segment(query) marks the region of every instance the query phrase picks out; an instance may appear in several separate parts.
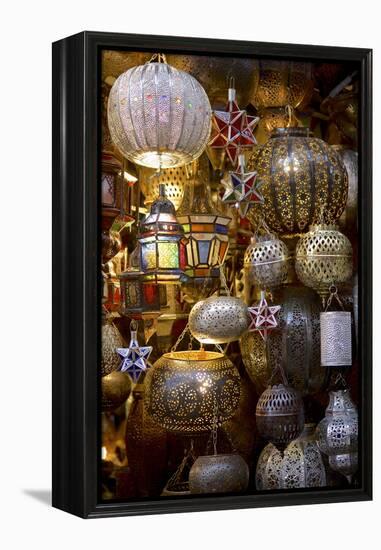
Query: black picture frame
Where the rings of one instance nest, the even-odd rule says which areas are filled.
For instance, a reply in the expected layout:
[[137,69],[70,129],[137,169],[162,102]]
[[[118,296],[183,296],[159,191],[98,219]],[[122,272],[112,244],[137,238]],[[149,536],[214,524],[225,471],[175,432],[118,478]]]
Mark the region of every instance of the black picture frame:
[[[83,32],[53,43],[53,481],[53,506],[84,518],[211,510],[368,500],[372,499],[372,50],[366,49],[159,36],[89,32]],[[100,328],[99,237],[100,111],[100,53],[102,49],[133,50],[255,56],[267,58],[358,62],[360,67],[359,148],[359,358],[361,366],[359,426],[360,488],[297,490],[278,493],[267,492],[237,496],[215,496],[123,502],[101,503],[98,498],[100,452],[98,416]]]

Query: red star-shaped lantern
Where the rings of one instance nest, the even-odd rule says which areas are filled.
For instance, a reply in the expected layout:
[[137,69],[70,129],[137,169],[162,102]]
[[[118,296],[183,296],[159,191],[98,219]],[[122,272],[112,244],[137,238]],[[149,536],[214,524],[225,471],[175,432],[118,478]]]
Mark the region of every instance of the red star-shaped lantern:
[[249,332],[258,331],[261,335],[265,342],[268,336],[268,332],[272,330],[278,326],[275,316],[281,308],[281,306],[269,306],[265,298],[264,292],[261,292],[261,298],[259,304],[256,306],[248,308],[250,319]]
[[259,117],[251,116],[247,114],[246,110],[240,110],[235,99],[236,91],[233,87],[228,89],[228,101],[226,111],[213,111],[212,122],[212,136],[209,144],[211,148],[218,149],[224,149],[233,165],[235,165],[239,154],[243,149],[251,148],[257,143],[253,133],[255,127],[259,120]]
[[249,208],[253,204],[263,204],[264,200],[258,189],[257,175],[256,171],[250,172],[246,172],[245,167],[245,156],[240,153],[238,161],[239,163],[238,170],[233,172],[229,172],[228,178],[220,180],[225,188],[225,192],[221,200],[229,204],[236,204],[238,208],[241,217],[245,217]]

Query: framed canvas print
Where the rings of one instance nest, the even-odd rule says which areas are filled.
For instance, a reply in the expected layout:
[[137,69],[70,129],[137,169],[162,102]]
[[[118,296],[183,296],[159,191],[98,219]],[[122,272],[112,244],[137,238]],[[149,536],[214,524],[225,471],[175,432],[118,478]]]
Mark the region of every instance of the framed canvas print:
[[372,434],[371,127],[371,51],[364,49],[86,32],[53,43],[53,506],[83,517],[92,517],[363,500],[372,498]]

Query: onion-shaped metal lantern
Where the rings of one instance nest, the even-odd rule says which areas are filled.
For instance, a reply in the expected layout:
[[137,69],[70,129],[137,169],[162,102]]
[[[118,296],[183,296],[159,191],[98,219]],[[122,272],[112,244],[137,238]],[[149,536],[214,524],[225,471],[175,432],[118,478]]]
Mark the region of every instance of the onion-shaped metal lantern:
[[101,405],[102,411],[111,411],[116,409],[122,405],[128,398],[131,390],[131,382],[129,376],[125,373],[118,371],[114,371],[109,374],[101,378]]
[[146,391],[145,396],[145,404],[147,411],[159,425],[170,431],[185,434],[193,434],[202,433],[211,429],[215,424],[216,410],[220,423],[232,417],[239,403],[240,393],[240,377],[236,368],[230,360],[221,353],[202,350],[189,350],[166,353],[147,372],[145,382]]
[[304,414],[303,403],[300,394],[295,390],[282,384],[268,387],[261,395],[256,406],[256,416],[257,428],[260,435],[280,449],[283,450],[288,443],[300,435],[304,426]]
[[111,316],[104,313],[102,315],[102,334],[101,336],[102,340],[101,363],[101,377],[105,376],[118,369],[120,365],[120,357],[116,352],[116,348],[124,347],[125,344],[121,334],[113,322]]
[[304,285],[312,288],[317,291],[324,301],[329,292],[329,288],[333,285],[339,285],[347,281],[351,278],[353,269],[352,258],[352,247],[348,238],[338,230],[337,226],[320,224],[322,225],[311,226],[309,232],[300,238],[297,244],[295,252],[295,267],[298,278]]
[[308,226],[319,221],[322,210],[330,221],[334,221],[340,217],[346,206],[348,187],[348,177],[339,153],[322,140],[312,136],[307,128],[281,128],[274,131],[268,142],[253,153],[248,162],[248,169],[258,171],[258,179],[261,183],[261,193],[264,198],[263,213],[266,221],[272,230],[282,234],[291,235],[307,231]]
[[189,279],[182,287],[188,296],[194,295],[195,300],[203,298],[206,294],[210,294],[220,286],[220,267],[224,262],[229,248],[228,227],[231,218],[218,211],[216,207],[212,202],[209,184],[208,171],[204,169],[199,171],[193,182],[188,182],[186,185],[183,200],[177,212],[178,221],[182,224],[185,236],[188,241],[186,247],[186,262],[185,273]]
[[194,463],[189,474],[189,488],[191,494],[201,494],[242,492],[247,489],[249,481],[249,469],[244,459],[238,454],[216,454],[212,455],[199,456]]
[[358,450],[358,416],[357,409],[351,398],[348,390],[331,391],[329,402],[325,412],[325,416],[320,422],[317,428],[317,439],[320,450],[329,457],[329,464],[332,469],[346,476],[350,483],[352,476],[357,470],[357,456],[352,456],[357,454]]
[[137,164],[154,168],[168,168],[187,164],[201,155],[208,141],[211,125],[211,107],[205,91],[196,79],[189,74],[178,70],[166,63],[151,62],[131,68],[118,77],[110,92],[108,107],[108,122],[111,136],[115,145],[126,158]]
[[244,257],[244,264],[246,283],[249,286],[254,285],[262,289],[272,289],[286,282],[288,274],[288,267],[289,253],[286,245],[272,233],[267,233],[263,235],[254,235],[248,248],[246,249]]
[[140,255],[140,265],[145,274],[145,280],[159,283],[172,284],[177,284],[184,275],[184,270],[186,263],[185,248],[187,241],[184,236],[183,228],[176,218],[174,204],[165,197],[165,185],[161,184],[158,199],[152,204],[150,212],[141,224],[139,238],[138,236]]
[[302,104],[306,104],[312,95],[313,87],[312,63],[269,60],[264,60],[259,62],[259,82],[254,95],[252,96],[251,101],[257,110],[270,107],[277,107],[289,105],[295,108]]
[[248,328],[249,322],[248,312],[246,304],[239,298],[228,296],[211,296],[211,297],[196,303],[193,307],[189,315],[189,328],[191,333],[194,338],[203,344],[218,344],[231,342],[239,339]]
[[327,485],[325,468],[321,454],[315,439],[315,424],[306,424],[301,436],[289,444],[284,451],[283,455],[275,446],[270,443],[262,450],[257,463],[256,472],[256,490],[262,490],[289,489],[299,488],[322,487]]

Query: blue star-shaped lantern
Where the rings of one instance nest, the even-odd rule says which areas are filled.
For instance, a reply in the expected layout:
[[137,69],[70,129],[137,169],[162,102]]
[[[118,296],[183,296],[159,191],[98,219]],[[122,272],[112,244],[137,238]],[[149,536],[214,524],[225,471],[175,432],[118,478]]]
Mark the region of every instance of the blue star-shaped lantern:
[[131,339],[128,348],[117,348],[116,351],[122,359],[122,362],[119,370],[128,374],[134,383],[137,382],[142,372],[147,370],[147,362],[152,350],[152,346],[140,346],[137,339],[137,332],[136,327],[134,324],[131,328]]

